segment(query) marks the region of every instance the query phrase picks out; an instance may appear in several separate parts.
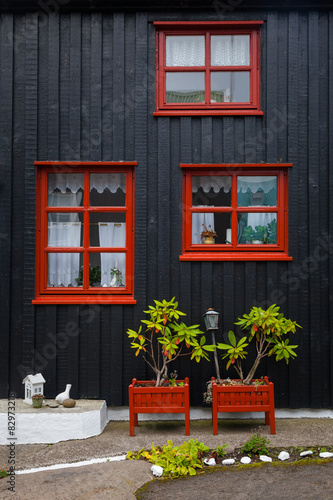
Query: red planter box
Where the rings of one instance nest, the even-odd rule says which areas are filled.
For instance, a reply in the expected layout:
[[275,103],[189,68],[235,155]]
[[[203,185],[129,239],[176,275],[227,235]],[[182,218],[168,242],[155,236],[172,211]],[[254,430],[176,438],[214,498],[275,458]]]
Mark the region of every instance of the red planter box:
[[[185,386],[178,386],[170,387],[166,381],[166,386],[156,387],[151,386],[152,381],[137,381],[135,378],[129,386],[129,406],[130,428],[130,435],[135,436],[135,426],[138,426],[138,413],[185,413],[185,435],[190,435],[190,414],[189,391],[189,379],[185,377],[185,380],[176,382],[183,382]],[[141,386],[134,386],[139,383]]]
[[270,434],[276,434],[275,425],[274,388],[274,384],[268,380],[268,377],[264,377],[265,385],[261,385],[255,386],[251,385],[241,386],[221,386],[217,385],[214,378],[212,378],[212,412],[213,432],[214,436],[218,434],[218,412],[265,412],[265,425],[270,425]]

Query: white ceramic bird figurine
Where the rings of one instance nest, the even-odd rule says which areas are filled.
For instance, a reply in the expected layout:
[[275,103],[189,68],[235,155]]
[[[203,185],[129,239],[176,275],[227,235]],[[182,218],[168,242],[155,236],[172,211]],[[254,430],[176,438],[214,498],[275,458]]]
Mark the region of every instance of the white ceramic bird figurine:
[[55,399],[59,404],[62,404],[64,400],[69,398],[70,396],[69,397],[71,386],[71,384],[67,384],[66,387],[65,391],[57,395]]

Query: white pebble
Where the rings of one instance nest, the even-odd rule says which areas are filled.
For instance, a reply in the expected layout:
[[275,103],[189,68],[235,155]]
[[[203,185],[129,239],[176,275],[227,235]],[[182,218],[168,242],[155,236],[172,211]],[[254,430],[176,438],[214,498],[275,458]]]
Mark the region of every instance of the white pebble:
[[222,461],[222,464],[225,465],[231,465],[235,463],[235,459],[226,459]]
[[279,454],[278,458],[283,461],[288,459],[290,458],[290,454],[287,452],[283,451]]
[[210,458],[208,459],[204,459],[204,463],[207,465],[211,466],[215,466],[216,464],[216,462],[214,458]]
[[151,470],[154,476],[161,477],[163,474],[163,468],[161,466],[153,465],[152,464]]
[[301,455],[302,457],[311,455],[314,453],[310,450],[306,450],[308,451],[304,451],[300,453],[300,457]]
[[322,452],[318,455],[322,458],[329,458],[333,457],[333,453],[329,452]]
[[244,464],[248,464],[251,463],[251,458],[247,457],[242,457],[240,461],[240,462]]
[[272,458],[269,457],[265,455],[260,455],[260,457],[259,457],[261,461],[266,462],[272,462]]

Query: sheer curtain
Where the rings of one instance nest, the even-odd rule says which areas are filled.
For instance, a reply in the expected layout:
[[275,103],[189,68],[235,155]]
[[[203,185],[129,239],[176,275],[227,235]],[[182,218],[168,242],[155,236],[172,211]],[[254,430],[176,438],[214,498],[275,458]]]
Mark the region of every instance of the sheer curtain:
[[[48,247],[79,247],[81,239],[81,224],[77,213],[50,213],[48,217]],[[79,276],[80,264],[80,253],[48,253],[48,286],[61,287],[77,286],[76,280]],[[49,193],[49,206],[60,207],[68,206],[69,207],[79,206],[82,198],[82,193]]]
[[207,227],[211,226],[211,228],[214,232],[214,213],[192,213],[192,244],[200,244],[204,241],[201,237],[201,233],[204,229],[203,224]]
[[211,38],[211,62],[212,66],[248,66],[250,63],[250,51],[249,49],[250,35],[213,35]]
[[198,36],[166,36],[166,66],[203,66],[205,63],[205,37],[200,35]]
[[[125,253],[101,253],[101,286],[113,287],[118,286],[116,278],[111,276],[111,269],[117,269],[121,272],[123,285],[125,282]],[[101,222],[99,225],[99,231],[100,247],[124,247],[126,243],[126,223],[107,222],[109,223]]]

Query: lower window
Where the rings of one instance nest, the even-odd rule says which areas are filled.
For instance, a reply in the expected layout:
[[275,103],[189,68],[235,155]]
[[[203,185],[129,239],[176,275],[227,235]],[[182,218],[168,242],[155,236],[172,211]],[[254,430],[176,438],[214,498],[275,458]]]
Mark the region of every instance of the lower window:
[[37,222],[36,245],[36,297],[33,303],[136,303],[133,296],[134,286],[134,168],[137,162],[36,162],[37,170]]
[[288,255],[288,170],[292,164],[277,164],[180,164],[183,171],[183,252],[179,260],[292,260]]

